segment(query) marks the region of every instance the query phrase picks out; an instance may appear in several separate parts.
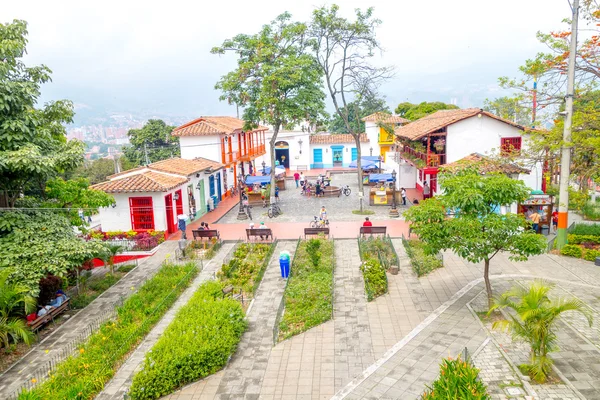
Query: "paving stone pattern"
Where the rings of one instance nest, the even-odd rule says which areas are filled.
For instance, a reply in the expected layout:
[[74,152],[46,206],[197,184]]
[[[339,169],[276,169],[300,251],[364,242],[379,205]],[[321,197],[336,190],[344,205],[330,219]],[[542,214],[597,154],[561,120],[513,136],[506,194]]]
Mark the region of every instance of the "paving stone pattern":
[[[22,383],[30,380],[32,376],[37,376],[41,367],[54,357],[64,352],[65,349],[72,347],[73,342],[81,337],[84,332],[89,331],[89,325],[108,310],[114,309],[115,305],[131,295],[139,287],[156,273],[167,256],[173,257],[178,243],[167,241],[161,245],[154,255],[140,261],[138,267],[130,272],[126,276],[96,299],[81,312],[74,315],[54,332],[39,343],[23,358],[0,376],[0,398],[6,398],[19,388]],[[43,375],[47,374],[46,370]]]
[[270,355],[273,347],[273,329],[275,325],[277,312],[281,303],[285,286],[285,280],[281,278],[278,258],[281,251],[288,251],[293,257],[297,241],[279,241],[265,273],[247,317],[248,321],[248,329],[244,334],[236,352],[228,365],[223,371],[184,388],[165,398],[172,399],[206,398],[231,399],[248,398],[258,398]]
[[142,367],[146,352],[151,349],[158,340],[161,335],[173,320],[180,308],[187,304],[200,285],[208,280],[213,279],[216,272],[220,269],[225,258],[234,246],[234,243],[224,243],[213,259],[205,261],[196,261],[199,266],[203,265],[203,269],[197,276],[191,284],[181,295],[172,307],[147,335],[144,340],[115,374],[111,381],[106,385],[104,390],[95,398],[101,400],[118,400],[123,399],[130,387],[134,376]]

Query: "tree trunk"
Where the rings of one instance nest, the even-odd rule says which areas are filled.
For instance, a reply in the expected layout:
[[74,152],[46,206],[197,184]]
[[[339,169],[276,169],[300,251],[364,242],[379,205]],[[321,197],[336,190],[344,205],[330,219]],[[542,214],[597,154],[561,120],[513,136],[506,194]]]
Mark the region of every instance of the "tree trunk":
[[[354,137],[356,145],[357,151],[357,163],[358,185],[358,189],[360,200],[360,212],[363,213],[363,197],[364,199],[363,185],[362,173],[361,156],[360,133],[351,133]],[[361,196],[362,193],[362,198]]]
[[277,140],[278,133],[280,129],[281,123],[276,123],[273,127],[274,132],[269,144],[270,145],[271,163],[270,180],[271,184],[270,191],[270,202],[271,204],[275,202],[275,156],[276,158],[275,151],[275,144]]
[[492,289],[491,284],[489,278],[489,265],[490,261],[487,257],[484,261],[484,278],[486,289],[488,300],[488,307],[491,308],[493,304],[492,293]]

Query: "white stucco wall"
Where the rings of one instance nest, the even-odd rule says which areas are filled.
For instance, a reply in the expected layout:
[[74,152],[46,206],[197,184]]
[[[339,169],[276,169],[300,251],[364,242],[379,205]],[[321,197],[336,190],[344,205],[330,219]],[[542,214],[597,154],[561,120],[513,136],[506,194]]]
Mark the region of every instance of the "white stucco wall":
[[[314,149],[322,149],[323,160],[322,163],[324,168],[329,168],[333,166],[333,155],[332,146],[343,146],[342,153],[342,166],[347,167],[352,161],[352,149],[356,147],[355,143],[345,143],[341,144],[310,144],[310,165],[315,165],[314,154]],[[367,156],[371,153],[369,151],[370,145],[369,143],[361,143],[361,156]]]
[[214,135],[215,136],[192,136],[180,137],[180,142],[181,158],[188,159],[193,159],[199,157],[201,157],[221,163],[222,162],[220,140],[218,136]]
[[380,154],[379,137],[380,129],[375,122],[371,122],[367,121],[365,124],[365,132],[370,142],[367,148],[367,153],[362,155],[369,155],[368,151],[371,146],[373,149],[373,154],[376,155]]
[[[295,170],[299,166],[304,166],[310,169],[310,161],[311,157],[310,152],[310,145],[309,140],[310,136],[310,132],[294,131],[284,131],[278,133],[277,140],[287,142],[289,146],[289,166],[290,170]],[[262,162],[264,161],[268,167],[271,163],[270,140],[271,140],[273,133],[269,131],[266,134],[265,140],[266,140],[265,146],[266,154],[256,159],[255,164],[258,171],[262,168]],[[303,141],[301,147],[298,142],[299,140]],[[300,155],[300,149],[302,152]]]

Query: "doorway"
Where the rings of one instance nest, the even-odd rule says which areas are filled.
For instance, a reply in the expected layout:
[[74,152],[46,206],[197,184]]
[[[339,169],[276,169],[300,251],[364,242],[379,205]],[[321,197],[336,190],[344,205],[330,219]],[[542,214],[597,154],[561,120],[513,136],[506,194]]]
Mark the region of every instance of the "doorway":
[[174,219],[173,212],[173,201],[172,194],[169,194],[164,197],[165,201],[166,222],[167,226],[167,232],[170,234],[175,233],[177,229]]
[[216,183],[217,187],[217,198],[215,206],[220,202],[222,197],[221,180],[221,172],[218,172],[217,175]]
[[283,166],[287,169],[289,169],[290,162],[289,158],[289,146],[288,142],[283,141],[275,142],[275,159],[280,162],[278,163]]
[[175,193],[176,200],[176,208],[177,216],[181,215],[184,213],[183,210],[183,201],[182,192],[181,190],[177,190]]
[[204,179],[200,179],[198,188],[199,192],[199,199],[200,203],[198,208],[200,215],[202,215],[206,213],[206,205],[205,190]]
[[332,151],[333,165],[334,166],[342,166],[343,164],[343,146],[331,146]]

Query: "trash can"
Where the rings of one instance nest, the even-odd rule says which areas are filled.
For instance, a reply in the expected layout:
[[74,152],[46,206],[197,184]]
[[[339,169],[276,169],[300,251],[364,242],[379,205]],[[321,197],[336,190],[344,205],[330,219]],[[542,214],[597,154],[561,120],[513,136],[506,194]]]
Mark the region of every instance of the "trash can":
[[187,239],[186,236],[186,216],[182,214],[180,215],[178,215],[178,227],[181,232],[182,230],[182,239]]
[[287,278],[289,277],[290,267],[290,258],[289,253],[287,253],[281,252],[279,258],[281,274],[282,278]]

